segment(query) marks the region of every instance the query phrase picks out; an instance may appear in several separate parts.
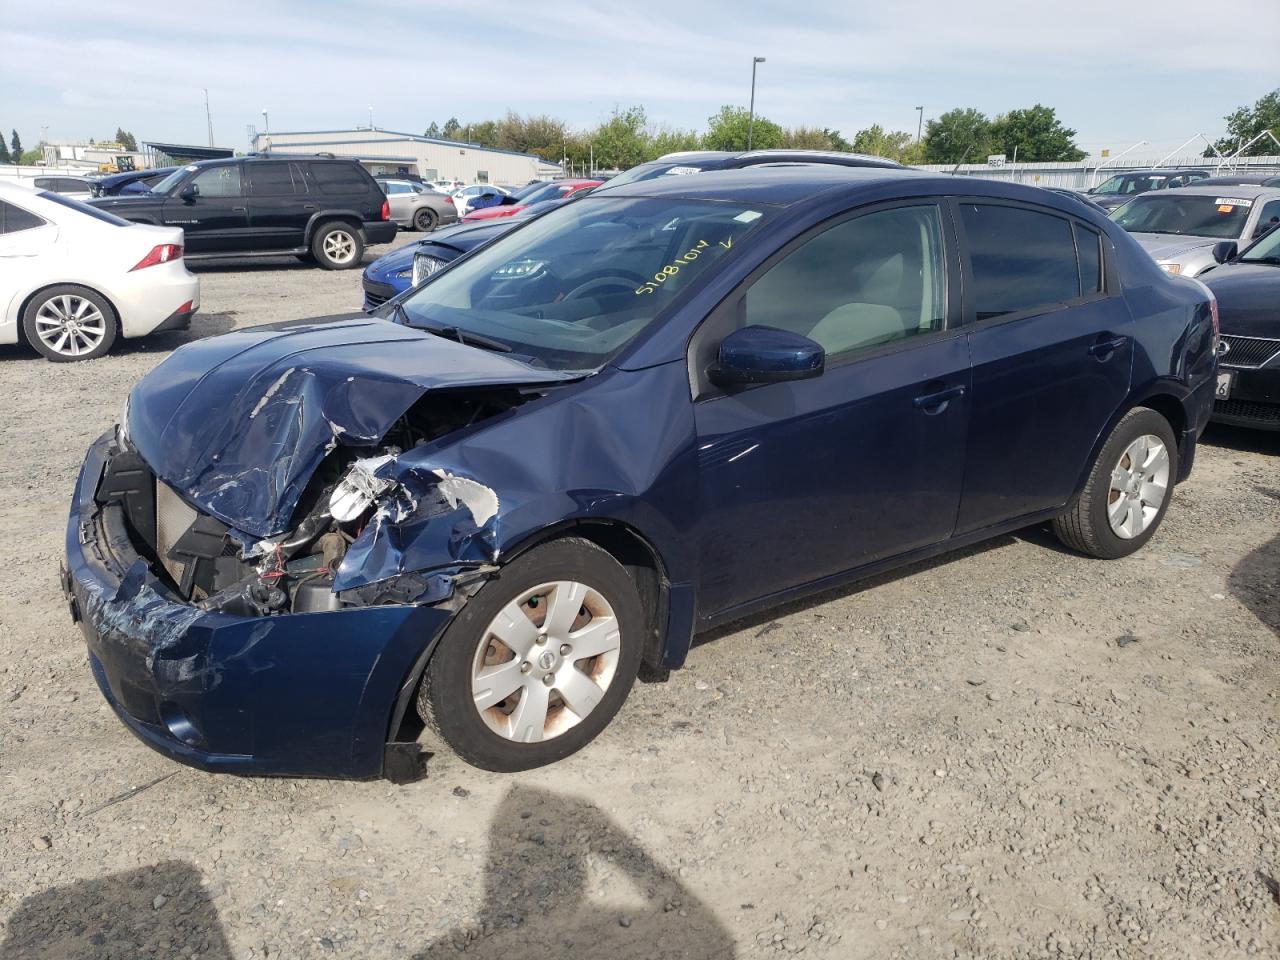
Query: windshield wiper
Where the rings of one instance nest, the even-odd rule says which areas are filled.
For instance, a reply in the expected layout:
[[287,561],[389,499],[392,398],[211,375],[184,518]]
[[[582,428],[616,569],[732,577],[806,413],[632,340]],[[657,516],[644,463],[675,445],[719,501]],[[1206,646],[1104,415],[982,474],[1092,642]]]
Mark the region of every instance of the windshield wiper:
[[446,339],[451,339],[463,344],[502,353],[510,353],[514,350],[510,345],[500,340],[449,325],[431,325],[414,323],[409,320],[407,313],[398,302],[395,309],[399,315],[404,318],[403,322],[407,325],[423,330]]

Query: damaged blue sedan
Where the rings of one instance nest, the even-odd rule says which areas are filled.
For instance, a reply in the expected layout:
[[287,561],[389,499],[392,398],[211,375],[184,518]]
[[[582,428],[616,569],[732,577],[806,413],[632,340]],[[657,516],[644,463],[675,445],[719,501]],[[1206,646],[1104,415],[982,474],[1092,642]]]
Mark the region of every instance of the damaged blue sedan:
[[134,387],[120,423],[91,446],[80,476],[67,531],[64,585],[101,691],[134,734],[173,758],[211,771],[343,777],[386,776],[424,726],[470,764],[504,772],[562,759],[592,741],[618,712],[637,678],[659,679],[683,663],[694,633],[793,598],[1025,526],[1048,522],[1069,547],[1099,558],[1125,557],[1151,539],[1192,463],[1212,402],[1218,331],[1213,297],[1197,282],[1165,275],[1131,238],[1088,204],[1032,187],[906,172],[799,164],[642,181],[599,193],[534,219],[368,315],[245,329],[181,347]]

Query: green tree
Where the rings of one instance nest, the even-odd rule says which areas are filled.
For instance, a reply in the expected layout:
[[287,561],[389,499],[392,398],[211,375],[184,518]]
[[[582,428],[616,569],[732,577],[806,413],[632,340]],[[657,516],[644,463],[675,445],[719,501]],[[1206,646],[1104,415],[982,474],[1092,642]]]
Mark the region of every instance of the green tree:
[[[703,138],[703,148],[711,150],[748,150],[750,112],[744,108],[726,105],[721,107],[718,113],[708,118],[708,129]],[[754,126],[751,136],[751,147],[755,149],[777,148],[784,141],[784,132],[779,125],[757,114],[754,120]]]
[[525,117],[510,111],[497,125],[498,147],[524,153],[532,153],[549,160],[559,160],[563,153],[566,137],[566,127],[563,121],[544,115]]
[[498,122],[491,120],[487,120],[470,124],[464,129],[464,135],[467,141],[484,147],[495,148],[499,146]]
[[823,129],[801,126],[794,128],[785,129],[781,146],[793,149],[802,149],[830,151],[837,148],[828,133]]
[[[1253,106],[1243,106],[1226,116],[1228,135],[1220,139],[1214,145],[1219,153],[1226,155],[1233,153],[1258,135],[1268,130],[1280,139],[1280,87],[1259,98]],[[1280,152],[1280,148],[1268,137],[1264,137],[1245,151],[1245,155],[1268,155]],[[1215,153],[1207,148],[1203,156],[1208,157]]]
[[853,152],[885,157],[903,162],[916,161],[914,154],[918,154],[911,134],[904,131],[886,131],[877,123],[856,132],[852,142]]
[[454,140],[458,139],[462,131],[462,126],[456,117],[450,117],[443,127],[442,134],[445,139]]
[[120,144],[125,151],[136,152],[138,148],[136,140],[133,134],[118,127],[116,132],[115,141]]
[[23,153],[22,145],[17,131],[14,128],[11,132],[10,149],[11,155],[16,158],[20,158]]
[[42,150],[37,148],[22,153],[18,162],[22,165],[37,165],[43,163],[44,159],[44,155]]
[[663,128],[651,134],[646,152],[645,159],[650,160],[656,159],[667,154],[697,150],[700,148],[700,137],[696,130],[686,130]]
[[0,135],[0,164],[7,164],[13,162],[9,150],[8,146],[4,141],[2,135]]
[[589,145],[594,151],[595,168],[623,170],[644,161],[649,149],[646,112],[643,106],[633,106],[624,110],[615,108],[611,116],[590,135]]
[[1074,142],[1075,130],[1064,127],[1057,117],[1054,108],[1036,104],[1030,108],[1013,110],[996,118],[990,129],[990,153],[1004,153],[1008,158],[1016,155],[1019,161],[1034,162],[1074,162],[1084,159],[1086,155]]
[[824,128],[823,132],[830,140],[832,144],[832,149],[842,152],[853,152],[853,148],[851,143],[843,137],[839,131],[831,128]]
[[924,138],[924,162],[935,164],[970,162],[984,158],[991,153],[991,122],[982,112],[971,108],[956,108],[928,122]]
[[424,132],[425,137],[437,139],[442,136],[440,127],[437,122],[433,121],[426,129]]

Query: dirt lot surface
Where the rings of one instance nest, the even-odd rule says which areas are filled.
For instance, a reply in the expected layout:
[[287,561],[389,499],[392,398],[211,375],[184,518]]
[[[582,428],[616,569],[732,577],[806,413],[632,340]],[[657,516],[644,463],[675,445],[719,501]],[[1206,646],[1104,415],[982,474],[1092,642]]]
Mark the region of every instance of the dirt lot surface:
[[649,958],[1223,957],[1280,956],[1280,538],[1280,438],[1217,429],[1207,434],[1193,480],[1179,489],[1162,531],[1143,553],[1118,563],[1087,560],[1063,551],[1043,531],[1029,531],[745,622],[706,638],[667,684],[638,685],[614,725],[589,749],[552,768],[512,777],[482,773],[437,753],[424,780],[411,785],[217,777],[179,766],[137,743],[104,705],[56,584],[66,505],[86,444],[115,420],[129,385],[184,341],[248,325],[357,308],[359,274],[328,273],[290,263],[203,267],[203,309],[190,332],[131,342],[93,363],[54,366],[17,347],[0,348],[0,532],[7,554],[0,612],[0,958],[452,957]]

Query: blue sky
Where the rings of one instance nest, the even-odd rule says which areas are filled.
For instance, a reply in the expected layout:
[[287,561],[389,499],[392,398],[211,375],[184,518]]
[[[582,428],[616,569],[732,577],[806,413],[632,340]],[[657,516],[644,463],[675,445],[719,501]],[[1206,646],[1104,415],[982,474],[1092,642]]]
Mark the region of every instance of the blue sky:
[[1138,140],[1150,141],[1132,157],[1163,154],[1197,133],[1221,136],[1225,114],[1275,88],[1280,77],[1271,52],[1280,36],[1280,1],[1239,0],[1221,17],[1202,1],[1077,0],[1070,4],[911,0],[874,4],[823,2],[790,5],[710,0],[664,5],[611,2],[529,4],[503,0],[447,5],[380,0],[375,4],[217,0],[170,8],[95,0],[45,0],[5,5],[0,80],[0,129],[15,127],[29,146],[46,130],[50,138],[107,138],[121,125],[142,140],[205,143],[204,88],[208,87],[217,144],[244,149],[247,124],[261,126],[264,107],[276,131],[338,128],[368,123],[412,133],[454,115],[464,122],[499,116],[507,109],[560,116],[576,126],[592,126],[618,105],[643,104],[656,125],[700,128],[721,103],[747,104],[752,55],[768,57],[758,70],[757,111],[782,124],[837,127],[847,135],[872,123],[915,132],[917,104],[924,104],[926,120],[956,106],[974,106],[990,114],[1039,102],[1054,106],[1084,149],[1118,152]]

